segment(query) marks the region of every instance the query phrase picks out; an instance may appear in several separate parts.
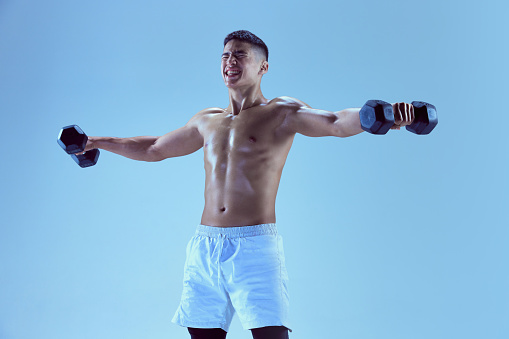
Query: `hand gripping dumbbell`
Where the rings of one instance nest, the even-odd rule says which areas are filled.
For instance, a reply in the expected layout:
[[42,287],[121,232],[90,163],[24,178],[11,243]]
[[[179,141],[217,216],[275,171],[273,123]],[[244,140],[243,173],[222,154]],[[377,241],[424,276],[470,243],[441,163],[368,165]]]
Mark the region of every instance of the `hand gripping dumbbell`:
[[98,149],[93,149],[81,154],[76,155],[76,153],[80,153],[84,151],[88,139],[87,135],[83,132],[79,126],[75,125],[71,125],[69,126],[63,127],[59,134],[57,142],[63,148],[66,153],[70,154],[76,163],[82,168],[92,166],[96,164],[100,153]]
[[[391,104],[380,100],[369,100],[361,109],[359,113],[361,122],[361,126],[364,130],[374,134],[386,134],[395,122],[393,108]],[[413,133],[421,135],[429,134],[437,124],[438,120],[435,106],[431,104],[419,101],[411,102],[414,107],[414,113],[415,117],[413,123],[405,127],[407,130]]]

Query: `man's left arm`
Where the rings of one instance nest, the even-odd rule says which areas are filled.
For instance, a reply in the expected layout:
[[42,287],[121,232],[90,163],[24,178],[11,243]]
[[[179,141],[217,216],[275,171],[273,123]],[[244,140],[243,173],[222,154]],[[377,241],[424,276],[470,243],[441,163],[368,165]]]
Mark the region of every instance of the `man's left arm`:
[[[285,120],[285,127],[294,133],[299,133],[307,136],[314,137],[332,136],[341,137],[349,137],[360,133],[364,131],[361,126],[359,114],[361,108],[350,108],[335,112],[311,108],[312,107],[297,99],[287,98],[290,109]],[[397,103],[392,104],[395,118],[395,124],[390,128],[399,130],[402,127],[411,124],[414,118],[413,106],[406,103]]]

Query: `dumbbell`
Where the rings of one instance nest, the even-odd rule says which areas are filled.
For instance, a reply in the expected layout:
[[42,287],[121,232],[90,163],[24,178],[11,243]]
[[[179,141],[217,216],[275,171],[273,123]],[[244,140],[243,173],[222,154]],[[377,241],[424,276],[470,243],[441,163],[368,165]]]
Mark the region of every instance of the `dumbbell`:
[[[393,108],[391,104],[381,100],[368,100],[359,113],[361,122],[361,126],[364,130],[373,134],[386,134],[395,122]],[[413,101],[415,119],[411,124],[406,126],[407,130],[413,133],[421,135],[429,134],[437,124],[438,120],[435,106],[431,104],[419,101]]]
[[84,151],[88,138],[86,134],[82,130],[79,126],[75,125],[68,125],[70,126],[63,127],[60,132],[57,141],[58,143],[66,153],[70,154],[73,159],[79,166],[83,168],[95,165],[97,163],[100,153],[98,149],[93,149],[86,152],[82,154],[76,155],[76,153],[80,153]]

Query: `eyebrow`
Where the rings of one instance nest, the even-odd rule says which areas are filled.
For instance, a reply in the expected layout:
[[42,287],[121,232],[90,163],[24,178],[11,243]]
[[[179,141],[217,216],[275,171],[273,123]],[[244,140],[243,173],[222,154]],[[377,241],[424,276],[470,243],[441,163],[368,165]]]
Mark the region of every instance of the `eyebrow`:
[[[247,54],[247,52],[243,50],[237,50],[232,52],[234,53],[232,54]],[[231,52],[226,52],[221,55],[223,56],[231,54]]]

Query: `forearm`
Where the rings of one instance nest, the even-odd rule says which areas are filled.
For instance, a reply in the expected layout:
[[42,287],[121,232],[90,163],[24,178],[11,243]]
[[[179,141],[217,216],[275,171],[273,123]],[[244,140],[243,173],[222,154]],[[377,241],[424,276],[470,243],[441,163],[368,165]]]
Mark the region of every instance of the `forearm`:
[[87,144],[87,149],[97,148],[121,155],[134,160],[145,161],[156,161],[160,160],[152,150],[152,147],[158,138],[150,136],[141,136],[139,137],[124,138],[108,137],[89,137],[89,140]]
[[334,123],[335,127],[335,135],[339,137],[347,137],[355,135],[360,133],[364,131],[361,126],[359,114],[361,108],[349,108],[334,113],[337,117]]

